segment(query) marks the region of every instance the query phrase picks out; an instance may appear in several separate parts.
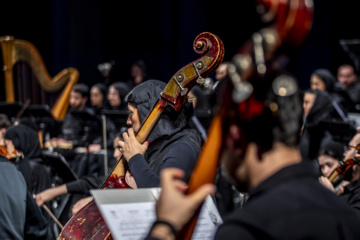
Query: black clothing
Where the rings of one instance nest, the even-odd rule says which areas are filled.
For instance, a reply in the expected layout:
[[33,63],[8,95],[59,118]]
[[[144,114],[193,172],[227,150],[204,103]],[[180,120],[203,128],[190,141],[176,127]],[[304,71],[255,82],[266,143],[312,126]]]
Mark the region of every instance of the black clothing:
[[224,223],[219,227],[215,235],[215,239],[295,239],[354,239],[360,239],[359,215],[335,195],[321,185],[318,181],[317,174],[309,162],[303,162],[303,163],[290,166],[282,169],[261,183],[249,192],[249,197],[244,207],[238,209],[232,214],[224,219]]
[[344,193],[339,196],[339,197],[347,202],[350,206],[354,208],[358,211],[360,210],[360,180],[358,180],[353,182],[352,182],[345,186],[344,189]]
[[320,123],[321,120],[327,119],[331,118],[332,114],[335,110],[331,104],[331,99],[328,93],[323,91],[315,90],[316,99],[308,115],[305,120],[304,127],[300,137],[299,147],[303,160],[308,161],[306,160],[315,161],[317,164],[316,158],[319,151],[321,147],[325,144],[327,140],[332,139],[331,135]]
[[337,79],[329,70],[322,68],[314,71],[313,74],[320,78],[324,83],[326,88],[325,91],[326,91],[330,94],[332,101],[332,103],[336,109],[339,115],[346,115],[343,117],[346,117],[347,113],[351,110],[352,110],[354,104],[347,92],[337,84]]
[[[136,155],[129,159],[129,167],[134,177],[138,187],[158,187],[159,181],[159,174],[162,168],[169,167],[175,167],[182,168],[185,172],[185,179],[187,181],[196,163],[198,155],[201,149],[201,137],[196,129],[191,129],[188,122],[193,113],[193,108],[191,103],[186,102],[178,112],[169,106],[165,108],[147,139],[149,146],[144,156]],[[161,93],[166,87],[166,83],[156,80],[147,80],[133,89],[131,92],[135,102],[136,102],[140,120],[143,123],[159,99]],[[148,162],[148,166],[142,163]]]
[[61,128],[61,132],[58,137],[72,142],[73,148],[87,146],[92,143],[94,139],[101,135],[101,123],[97,117],[92,109],[86,107],[82,110],[78,111],[70,109],[66,114],[63,120]]
[[42,214],[28,190],[24,179],[21,173],[16,169],[15,165],[6,158],[0,155],[0,191],[1,195],[0,214],[0,239],[45,239],[48,227],[48,223]]
[[121,103],[120,106],[111,106],[107,107],[110,109],[117,110],[127,110],[127,105],[124,100],[125,97],[131,89],[131,86],[124,82],[115,82],[111,84],[110,87],[114,87],[118,92],[119,98],[121,99]]
[[356,79],[356,80],[353,84],[346,88],[346,91],[354,103],[355,104],[355,108],[354,111],[360,111],[360,106],[359,108],[360,102],[360,93],[359,95],[360,89],[360,80],[358,79]]
[[166,153],[163,156],[155,155],[154,158],[150,157],[146,159],[140,153],[132,157],[129,162],[129,167],[131,172],[134,177],[139,188],[154,187],[158,187],[160,182],[160,176],[159,178],[160,171],[164,168],[170,167],[174,167],[182,169],[185,173],[184,181],[188,181],[191,173],[194,167],[199,153],[189,142],[179,139],[176,143],[170,144],[161,152]]
[[18,158],[14,160],[18,170],[22,172],[27,183],[30,193],[35,194],[40,192],[50,187],[51,183],[50,174],[48,169],[45,165],[42,155],[42,150],[40,146],[39,138],[37,132],[33,129],[26,125],[20,124],[18,125],[12,126],[7,129],[5,134],[5,138],[12,141],[16,150],[21,151],[23,155],[23,158]]
[[97,189],[102,181],[104,180],[104,176],[97,176],[94,175],[90,176],[85,176],[82,178],[78,180],[67,183],[66,184],[67,189],[68,193],[78,193],[90,195],[90,189]]

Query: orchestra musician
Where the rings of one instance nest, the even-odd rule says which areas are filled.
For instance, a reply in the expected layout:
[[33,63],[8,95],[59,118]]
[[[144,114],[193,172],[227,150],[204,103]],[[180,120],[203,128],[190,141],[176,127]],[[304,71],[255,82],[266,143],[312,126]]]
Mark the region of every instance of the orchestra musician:
[[[165,110],[148,138],[149,143],[140,144],[135,138],[135,134],[140,128],[142,123],[160,96],[161,91],[165,88],[166,83],[156,80],[148,80],[134,88],[125,98],[128,104],[129,113],[127,124],[132,127],[126,133],[122,133],[121,138],[118,134],[114,141],[114,158],[118,159],[123,155],[128,162],[131,173],[127,172],[125,176],[126,183],[133,188],[159,187],[159,173],[163,168],[172,167],[178,167],[182,169],[187,173],[183,180],[188,180],[197,158],[199,152],[200,152],[201,136],[195,129],[190,129],[187,123],[192,114],[192,103],[186,103],[178,113],[172,109]],[[89,189],[98,187],[94,183],[100,184],[101,177],[93,177],[89,176],[76,181],[43,191],[35,196],[36,201],[39,206],[57,196],[68,193],[84,193],[89,194]],[[88,197],[78,204],[74,204],[73,215],[90,201]]]
[[[338,161],[337,164],[333,164],[328,168],[326,172],[322,171],[324,176],[320,176],[319,180],[322,184],[333,192],[339,195],[339,197],[349,204],[353,209],[360,210],[360,168],[359,164],[355,164],[349,168],[348,172],[346,172],[343,181],[340,183],[339,190],[333,186],[333,183],[329,179],[329,177],[334,170],[339,166],[340,161]],[[356,158],[360,158],[360,154],[358,150],[356,150],[356,146],[360,143],[360,133],[356,133],[350,141],[346,147],[346,151],[344,155],[343,161],[346,162],[351,159]],[[321,162],[321,159],[318,159],[320,167],[321,166],[327,163],[325,162]]]
[[15,165],[4,156],[0,154],[0,189],[1,195],[0,216],[1,214],[0,223],[0,239],[35,239],[42,240],[46,239],[48,228],[48,222],[43,215],[33,199],[27,187],[24,177],[17,169]]
[[128,131],[123,133],[123,137],[124,141],[119,141],[120,151],[125,159],[128,163],[129,169],[125,175],[125,179],[129,186],[133,188],[159,187],[159,175],[163,168],[176,167],[181,168],[185,172],[184,181],[188,180],[196,162],[201,146],[202,140],[200,135],[197,130],[190,128],[188,122],[193,113],[193,107],[192,103],[186,101],[181,110],[176,111],[170,107],[166,108],[161,115],[144,144],[140,144],[135,137],[141,126],[159,98],[161,92],[165,89],[166,83],[158,80],[147,80],[134,88],[124,99],[128,104],[129,115],[126,123],[131,126]]
[[[215,235],[215,239],[302,239],[310,238],[315,239],[337,239],[341,236],[347,239],[360,239],[360,231],[358,227],[359,217],[348,205],[321,185],[318,180],[318,174],[310,161],[302,161],[300,152],[298,148],[298,139],[300,128],[299,120],[301,116],[301,100],[298,92],[292,95],[282,97],[275,94],[271,88],[264,95],[266,96],[264,109],[249,120],[243,119],[244,115],[251,115],[251,106],[244,111],[231,98],[233,88],[229,87],[223,96],[223,106],[227,106],[225,122],[222,127],[223,137],[223,148],[221,161],[224,165],[228,176],[240,192],[249,192],[249,197],[244,207],[237,209],[224,219],[224,223],[219,226]],[[191,194],[185,196],[186,183],[181,180],[184,174],[182,170],[172,168],[161,171],[161,185],[162,191],[156,206],[157,219],[151,229],[147,239],[175,239],[175,232],[180,231],[193,214],[199,205],[209,194],[213,194],[215,190],[212,184],[205,184]],[[294,109],[290,114],[286,109]],[[277,108],[272,108],[273,104],[277,104]],[[254,92],[261,90],[254,88]]]

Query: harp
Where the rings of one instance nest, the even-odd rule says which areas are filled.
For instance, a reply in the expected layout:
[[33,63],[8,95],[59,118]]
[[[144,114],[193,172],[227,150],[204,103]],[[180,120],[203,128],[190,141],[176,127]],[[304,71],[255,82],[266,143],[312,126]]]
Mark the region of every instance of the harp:
[[24,62],[28,64],[42,90],[49,93],[54,93],[64,88],[51,108],[51,112],[54,118],[59,121],[63,119],[68,108],[71,89],[77,82],[79,78],[79,73],[77,69],[70,67],[63,70],[52,78],[49,74],[38,50],[33,44],[27,41],[19,39],[16,39],[12,36],[1,36],[0,41],[2,50],[5,91],[6,102],[11,103],[15,102],[14,73],[14,65],[19,62]]

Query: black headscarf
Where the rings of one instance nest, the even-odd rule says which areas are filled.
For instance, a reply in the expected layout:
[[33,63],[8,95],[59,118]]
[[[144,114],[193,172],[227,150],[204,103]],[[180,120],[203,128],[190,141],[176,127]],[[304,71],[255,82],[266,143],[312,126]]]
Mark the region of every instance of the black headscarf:
[[313,73],[313,75],[315,75],[323,81],[326,87],[326,89],[325,90],[330,93],[334,92],[335,89],[335,85],[337,81],[335,76],[328,70],[324,68],[322,68],[315,70]]
[[327,141],[332,138],[331,134],[320,124],[321,120],[328,119],[332,114],[334,110],[329,93],[323,91],[317,90],[312,90],[307,92],[315,94],[316,98],[314,103],[305,121],[304,128],[300,140],[300,151],[302,155],[303,159],[310,160],[314,160],[315,164],[317,164],[316,158],[318,154],[320,149],[323,145]]
[[12,141],[16,150],[18,150],[22,151],[22,152],[26,158],[30,159],[41,158],[42,156],[42,150],[40,145],[38,133],[33,129],[23,124],[18,124],[20,125],[11,126],[7,129],[5,133],[4,138]]
[[333,106],[331,102],[331,97],[329,93],[318,90],[314,90],[312,91],[316,96],[316,98],[314,103],[306,119],[306,123],[304,123],[308,126],[313,126],[318,124],[322,119],[327,118],[332,115],[333,112],[335,111]]
[[331,140],[326,141],[322,147],[320,148],[319,155],[325,154],[323,155],[328,155],[339,161],[343,160],[344,156],[344,144],[341,143],[337,141],[335,141],[331,139]]
[[[175,111],[171,106],[166,106],[147,139],[150,144],[148,149],[144,156],[148,162],[153,171],[159,174],[161,165],[162,158],[166,155],[172,143],[181,141],[190,142],[200,152],[201,138],[197,131],[189,127],[188,122],[193,113],[193,105],[187,101],[186,102],[179,111]],[[148,80],[136,86],[126,97],[125,102],[132,102],[128,100],[130,99],[135,102],[138,110],[141,123],[144,123],[148,115],[152,110],[155,105],[160,98],[160,94],[166,88],[166,83],[158,80]]]
[[121,106],[119,107],[116,108],[118,109],[126,109],[126,104],[124,104],[124,100],[125,96],[129,93],[130,89],[130,88],[127,83],[121,82],[115,82],[110,85],[111,88],[111,86],[113,87],[118,91],[119,97],[121,100]]

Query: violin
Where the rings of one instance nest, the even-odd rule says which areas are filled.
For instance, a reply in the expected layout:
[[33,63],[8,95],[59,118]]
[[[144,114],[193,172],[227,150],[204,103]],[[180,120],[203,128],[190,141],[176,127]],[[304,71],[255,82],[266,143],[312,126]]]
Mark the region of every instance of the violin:
[[[354,157],[345,160],[341,160],[338,166],[333,171],[328,178],[330,182],[331,182],[335,189],[335,193],[339,195],[341,194],[341,190],[339,188],[343,180],[350,180],[351,178],[352,171],[351,170],[354,165],[360,165],[360,159],[354,156]],[[360,143],[356,145],[355,149],[358,154],[360,150]]]
[[[265,80],[271,73],[272,67],[276,67],[275,57],[280,47],[286,42],[294,46],[298,46],[303,42],[309,31],[312,24],[313,2],[305,0],[258,0],[256,8],[261,10],[261,18],[268,26],[253,34],[251,38],[240,48],[237,54],[232,58],[231,63],[228,67],[228,83],[231,83],[232,94],[223,94],[225,99],[230,98],[229,102],[224,100],[219,104],[218,111],[213,118],[208,133],[208,139],[203,147],[194,170],[190,178],[186,194],[190,194],[194,192],[201,186],[208,183],[214,183],[224,142],[224,131],[233,117],[229,107],[236,105],[238,117],[245,121],[250,121],[253,117],[262,112],[266,103],[256,99],[253,92],[253,88],[250,81],[255,79],[266,88],[269,87]],[[273,89],[275,93],[281,96],[286,96],[292,92],[293,87],[297,87],[295,81],[275,79],[272,84]],[[200,212],[201,206],[200,206],[190,221],[181,230],[175,238],[190,240],[195,227]]]
[[[170,106],[178,112],[187,100],[187,95],[197,82],[201,87],[205,82],[205,77],[212,73],[219,65],[222,61],[224,56],[224,45],[219,37],[209,32],[203,32],[196,37],[193,44],[193,48],[196,53],[201,55],[200,58],[186,65],[174,74],[159,97],[158,101],[145,120],[136,136],[139,143],[144,143],[161,115],[166,106]],[[92,200],[67,222],[58,237],[59,240],[70,239],[113,239],[109,230],[97,206],[93,200]],[[128,188],[124,178],[126,171],[126,160],[122,157],[112,171],[108,177],[104,179],[101,188]]]
[[7,152],[7,149],[5,145],[0,145],[0,155],[1,155],[9,159],[10,161],[14,161],[16,158],[21,157],[22,157],[22,155],[20,151],[15,150],[12,152]]
[[0,145],[0,155],[7,157],[7,150],[5,145]]

